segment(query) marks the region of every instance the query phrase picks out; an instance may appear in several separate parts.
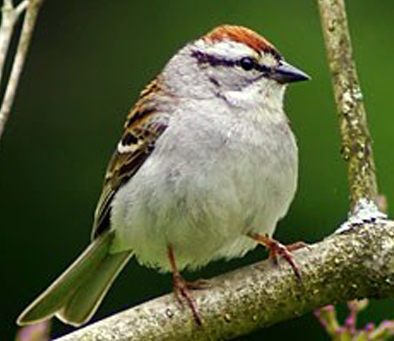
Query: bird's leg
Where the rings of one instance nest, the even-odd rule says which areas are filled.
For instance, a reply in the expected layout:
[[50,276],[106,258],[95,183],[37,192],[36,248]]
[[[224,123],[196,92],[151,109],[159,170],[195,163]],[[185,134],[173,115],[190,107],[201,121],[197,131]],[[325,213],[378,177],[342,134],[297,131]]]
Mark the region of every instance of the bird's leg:
[[170,244],[168,247],[168,255],[173,276],[173,288],[175,296],[180,305],[183,307],[183,302],[185,301],[191,310],[195,320],[200,327],[202,324],[202,320],[195,303],[191,297],[190,290],[206,288],[208,286],[209,286],[208,282],[204,280],[200,280],[189,282],[185,280],[177,269],[175,257],[173,248]]
[[301,279],[301,274],[297,265],[294,261],[293,257],[291,253],[293,251],[307,246],[307,244],[303,242],[297,242],[293,244],[286,246],[282,244],[276,240],[269,237],[265,235],[261,235],[253,233],[249,233],[248,236],[255,240],[259,243],[265,246],[269,251],[269,258],[276,264],[278,264],[278,256],[281,256],[292,268],[297,278]]

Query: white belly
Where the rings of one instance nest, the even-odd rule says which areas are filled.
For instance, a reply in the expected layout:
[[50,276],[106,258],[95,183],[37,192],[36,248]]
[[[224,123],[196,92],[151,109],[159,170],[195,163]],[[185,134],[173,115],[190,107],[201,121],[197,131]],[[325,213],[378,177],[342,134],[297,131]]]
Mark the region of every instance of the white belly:
[[214,259],[239,257],[256,246],[256,242],[247,237],[246,233],[252,231],[258,233],[271,235],[274,231],[277,221],[285,215],[296,190],[297,176],[297,150],[294,138],[287,125],[274,130],[270,129],[269,133],[281,135],[280,143],[274,143],[271,135],[269,140],[264,130],[252,133],[257,135],[251,140],[251,136],[220,136],[206,144],[205,136],[197,136],[201,143],[188,143],[190,137],[184,137],[174,129],[165,132],[155,150],[132,179],[119,190],[113,201],[111,223],[116,232],[115,241],[111,251],[132,250],[142,264],[159,268],[165,271],[170,270],[167,254],[168,246],[173,246],[179,270],[186,267],[193,268],[201,266]]

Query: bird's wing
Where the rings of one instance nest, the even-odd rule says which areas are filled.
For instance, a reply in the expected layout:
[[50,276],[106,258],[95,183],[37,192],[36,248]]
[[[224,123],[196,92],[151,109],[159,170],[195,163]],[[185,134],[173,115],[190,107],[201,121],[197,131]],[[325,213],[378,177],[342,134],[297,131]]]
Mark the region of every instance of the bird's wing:
[[162,90],[157,79],[148,85],[142,92],[139,99],[128,116],[125,126],[124,133],[109,163],[106,174],[101,195],[98,202],[96,210],[92,233],[92,238],[95,238],[110,227],[110,219],[111,203],[117,190],[135,174],[155,148],[155,144],[160,135],[164,132],[167,127],[169,118],[167,114],[159,114],[156,109],[154,99],[157,95]]

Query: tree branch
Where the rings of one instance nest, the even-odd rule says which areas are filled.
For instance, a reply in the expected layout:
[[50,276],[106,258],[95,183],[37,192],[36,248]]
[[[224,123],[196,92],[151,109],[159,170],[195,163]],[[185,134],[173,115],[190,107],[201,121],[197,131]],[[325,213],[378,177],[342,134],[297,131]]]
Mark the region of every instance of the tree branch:
[[375,224],[367,223],[347,234],[336,234],[319,243],[293,253],[302,273],[302,282],[300,283],[287,263],[280,261],[280,268],[275,267],[268,261],[261,262],[212,279],[212,287],[205,290],[194,291],[193,294],[203,319],[203,327],[197,326],[188,309],[181,309],[172,294],[164,296],[117,314],[58,339],[58,341],[113,340],[131,340],[135,341],[156,340],[216,340],[229,339],[304,314],[319,306],[359,298],[379,298],[394,297],[394,221],[385,221]]
[[348,182],[351,210],[354,211],[360,199],[365,199],[374,203],[378,194],[375,173],[375,167],[371,143],[371,138],[368,127],[361,89],[359,83],[355,65],[353,58],[344,0],[318,0],[329,65],[331,70],[335,101],[337,106],[342,144],[341,152],[344,159],[348,164]]
[[38,13],[44,0],[28,0],[23,1],[15,8],[14,8],[11,0],[5,0],[3,5],[2,14],[2,23],[0,29],[0,82],[2,78],[4,66],[9,47],[9,43],[12,36],[16,21],[25,9],[26,12],[19,40],[10,75],[0,109],[0,142],[4,131],[15,96],[20,77],[24,64],[34,29]]

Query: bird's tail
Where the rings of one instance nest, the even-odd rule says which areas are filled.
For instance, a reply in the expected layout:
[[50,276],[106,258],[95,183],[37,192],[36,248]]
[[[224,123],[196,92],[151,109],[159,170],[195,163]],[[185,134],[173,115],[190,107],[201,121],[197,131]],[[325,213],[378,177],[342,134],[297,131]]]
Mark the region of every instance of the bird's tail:
[[55,282],[51,285],[31,304],[22,312],[17,321],[19,325],[31,324],[48,319],[55,315],[65,323],[77,326],[81,325],[87,322],[95,312],[114,280],[130,258],[132,253],[128,251],[114,254],[109,253],[110,246],[114,235],[112,230],[96,238],[89,246],[67,269]]

